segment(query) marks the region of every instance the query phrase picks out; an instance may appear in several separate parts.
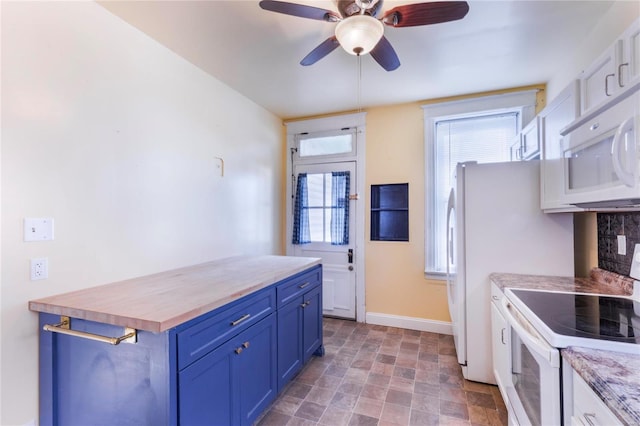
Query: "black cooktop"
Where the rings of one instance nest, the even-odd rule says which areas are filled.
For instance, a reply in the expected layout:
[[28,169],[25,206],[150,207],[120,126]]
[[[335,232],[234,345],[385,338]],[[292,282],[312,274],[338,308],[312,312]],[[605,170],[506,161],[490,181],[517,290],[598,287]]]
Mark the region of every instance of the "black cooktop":
[[626,298],[611,296],[559,293],[512,289],[511,291],[542,321],[555,333],[567,336],[606,340],[628,343],[640,344],[640,303]]

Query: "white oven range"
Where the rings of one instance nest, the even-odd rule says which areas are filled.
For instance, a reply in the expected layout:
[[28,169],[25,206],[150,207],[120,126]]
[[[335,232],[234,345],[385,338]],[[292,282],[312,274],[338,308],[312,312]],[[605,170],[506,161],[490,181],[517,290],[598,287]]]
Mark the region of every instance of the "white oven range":
[[561,425],[563,421],[561,400],[562,390],[561,358],[559,349],[569,346],[579,346],[640,354],[640,302],[628,297],[517,289],[506,289],[500,308],[510,328],[511,365],[510,376],[500,381],[505,384],[509,411],[509,423],[520,425]]

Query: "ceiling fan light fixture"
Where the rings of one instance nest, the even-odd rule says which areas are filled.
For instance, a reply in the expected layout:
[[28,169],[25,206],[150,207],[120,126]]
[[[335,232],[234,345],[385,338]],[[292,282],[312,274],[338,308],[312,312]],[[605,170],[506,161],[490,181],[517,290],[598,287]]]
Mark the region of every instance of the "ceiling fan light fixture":
[[384,28],[383,24],[377,19],[368,15],[363,14],[361,15],[354,15],[343,20],[338,23],[335,29],[335,35],[344,50],[353,55],[363,55],[369,53],[378,43],[383,36]]

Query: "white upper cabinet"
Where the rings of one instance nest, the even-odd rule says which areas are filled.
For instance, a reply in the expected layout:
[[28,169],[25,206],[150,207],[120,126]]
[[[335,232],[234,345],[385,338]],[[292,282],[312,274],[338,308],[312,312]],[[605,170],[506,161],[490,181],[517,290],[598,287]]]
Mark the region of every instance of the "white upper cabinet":
[[522,159],[527,160],[535,158],[539,155],[540,148],[539,137],[539,124],[538,126],[539,117],[534,117],[532,121],[522,130],[521,135]]
[[579,89],[579,83],[576,79],[568,86],[541,111],[539,115],[541,144],[542,148],[541,161],[541,209],[546,210],[562,209],[577,210],[576,208],[568,205],[563,201],[564,189],[564,155],[560,130],[575,120],[579,115],[580,96]]
[[636,20],[601,56],[582,72],[580,77],[581,97],[581,115],[586,114],[607,101],[608,99],[622,91],[640,76],[640,20]]
[[588,68],[584,70],[580,78],[581,94],[582,101],[581,106],[582,115],[586,113],[594,107],[605,101],[608,97],[613,96],[616,92],[617,84],[616,80],[617,62],[616,57],[620,56],[615,52],[620,50],[621,43],[619,39],[593,63]]
[[539,118],[536,116],[523,129],[514,139],[510,147],[510,157],[511,161],[515,161],[539,159],[540,147],[538,125]]
[[635,21],[633,25],[623,33],[622,38],[621,59],[618,68],[618,85],[622,88],[629,87],[640,78],[640,19]]

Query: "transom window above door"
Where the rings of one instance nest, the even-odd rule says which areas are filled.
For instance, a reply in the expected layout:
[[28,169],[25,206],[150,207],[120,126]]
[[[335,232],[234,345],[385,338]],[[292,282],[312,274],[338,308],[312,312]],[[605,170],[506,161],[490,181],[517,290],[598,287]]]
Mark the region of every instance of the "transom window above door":
[[298,161],[316,161],[321,158],[341,157],[342,158],[356,155],[356,149],[355,128],[345,128],[337,131],[325,132],[303,133],[296,135],[296,150],[295,155]]

